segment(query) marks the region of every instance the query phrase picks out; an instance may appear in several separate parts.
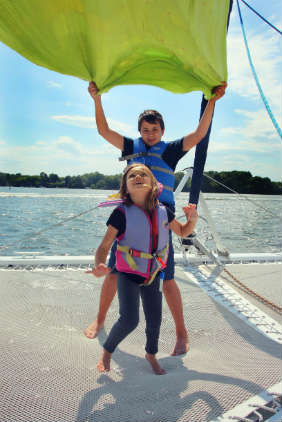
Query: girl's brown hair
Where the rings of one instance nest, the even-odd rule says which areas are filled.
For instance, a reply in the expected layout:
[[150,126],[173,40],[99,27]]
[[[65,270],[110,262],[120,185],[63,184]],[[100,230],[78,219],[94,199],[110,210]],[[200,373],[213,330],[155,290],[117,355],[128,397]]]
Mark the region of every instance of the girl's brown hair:
[[145,202],[145,210],[151,214],[152,214],[154,210],[158,204],[159,186],[157,181],[155,177],[151,171],[146,165],[138,163],[133,163],[125,168],[122,178],[120,186],[120,190],[119,192],[121,197],[124,201],[125,204],[129,206],[133,204],[130,195],[127,191],[126,183],[127,181],[127,176],[128,172],[136,167],[146,170],[149,175],[151,179],[152,189],[148,193]]

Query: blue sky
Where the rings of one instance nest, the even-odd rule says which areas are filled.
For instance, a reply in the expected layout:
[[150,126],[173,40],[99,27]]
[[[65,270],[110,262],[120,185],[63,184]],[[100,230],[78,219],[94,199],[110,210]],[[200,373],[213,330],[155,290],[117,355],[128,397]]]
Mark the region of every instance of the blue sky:
[[[104,174],[116,174],[122,171],[124,164],[118,162],[119,152],[98,135],[95,123],[93,102],[87,91],[88,83],[73,77],[62,75],[34,65],[0,42],[0,171],[9,173],[38,174],[42,171],[48,173],[55,173],[60,176],[75,175],[98,171]],[[205,170],[226,171],[239,170],[251,172],[253,176],[269,177],[272,181],[281,181],[281,141],[269,118],[259,95],[249,67],[240,27],[236,2],[234,2],[228,37],[228,87],[225,97],[217,103],[206,166]],[[102,99],[106,115],[111,128],[126,136],[137,137],[137,117],[145,108],[154,108],[162,113],[166,125],[165,140],[172,140],[180,138],[195,129],[198,121],[201,98],[201,93],[174,94],[158,88],[145,86],[122,86],[111,89]],[[252,56],[263,90],[277,121],[281,126],[281,36],[240,3]],[[249,0],[249,4],[281,30],[281,1]],[[178,164],[177,170],[193,165],[194,150],[191,150]]]

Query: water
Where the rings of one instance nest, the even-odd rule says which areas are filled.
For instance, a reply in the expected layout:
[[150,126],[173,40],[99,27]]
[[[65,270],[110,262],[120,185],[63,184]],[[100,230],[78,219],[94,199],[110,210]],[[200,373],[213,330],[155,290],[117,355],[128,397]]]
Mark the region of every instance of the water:
[[[53,228],[35,237],[22,241],[22,239],[73,216],[97,206],[99,202],[105,200],[113,191],[68,189],[24,188],[11,188],[1,187],[0,192],[0,245],[4,246],[13,243],[10,248],[0,250],[1,255],[11,256],[30,252],[45,255],[91,255],[97,247],[106,229],[105,223],[113,208],[98,208],[80,217]],[[224,246],[232,253],[263,252],[280,252],[282,243],[281,210],[282,197],[278,196],[248,195],[249,202],[233,194],[204,194],[211,215],[214,221],[215,226]],[[204,220],[200,218],[196,229],[200,239],[210,248],[215,249],[210,233]],[[176,203],[177,215],[181,215],[181,208],[187,201],[187,193],[181,193]],[[265,211],[261,206],[270,210],[274,215]],[[198,213],[202,215],[201,206]],[[176,248],[178,243],[175,238]]]

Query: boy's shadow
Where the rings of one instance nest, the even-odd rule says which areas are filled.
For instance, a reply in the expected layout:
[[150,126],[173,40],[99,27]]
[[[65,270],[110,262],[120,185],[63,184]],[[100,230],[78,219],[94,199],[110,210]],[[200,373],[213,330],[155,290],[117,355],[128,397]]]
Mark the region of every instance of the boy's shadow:
[[[185,418],[191,418],[193,405],[197,402],[197,408],[202,401],[205,410],[202,421],[221,415],[225,410],[214,395],[207,391],[201,390],[188,394],[188,382],[202,380],[202,385],[211,382],[222,384],[238,385],[254,395],[262,389],[258,384],[237,378],[211,373],[203,373],[196,371],[191,371],[184,365],[183,356],[159,358],[159,362],[167,371],[166,375],[158,376],[154,374],[145,359],[117,349],[113,356],[109,376],[101,373],[96,381],[101,385],[83,395],[77,413],[76,422],[92,422],[96,421],[111,422],[119,419],[125,422],[135,422],[157,420],[177,421],[185,413]],[[103,328],[97,336],[101,347],[104,342],[107,334]],[[122,369],[116,370],[115,363]],[[118,375],[117,380],[113,379]]]

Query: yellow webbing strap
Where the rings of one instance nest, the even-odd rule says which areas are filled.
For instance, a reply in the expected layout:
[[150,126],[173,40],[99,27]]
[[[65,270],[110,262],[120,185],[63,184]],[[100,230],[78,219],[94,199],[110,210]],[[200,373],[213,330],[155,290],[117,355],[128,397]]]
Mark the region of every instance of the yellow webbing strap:
[[129,251],[132,249],[127,246],[123,246],[118,244],[117,246],[117,250],[118,250],[125,253],[126,257],[126,260],[128,264],[133,270],[137,270],[137,266]]
[[157,267],[153,274],[152,274],[150,279],[148,281],[141,284],[139,285],[142,286],[149,286],[154,280],[157,274],[160,270],[160,267]]
[[[118,250],[125,253],[127,263],[133,270],[137,270],[137,266],[130,251],[133,249],[128,246],[123,246],[118,244],[117,246],[117,250]],[[149,253],[138,251],[136,251],[140,253],[140,258],[147,259],[152,259],[158,257],[158,256],[162,258],[166,255],[169,245],[167,244],[164,248],[155,255],[153,255]],[[141,286],[147,286],[151,284],[155,278],[160,269],[159,265],[152,275],[148,282],[141,284]]]

